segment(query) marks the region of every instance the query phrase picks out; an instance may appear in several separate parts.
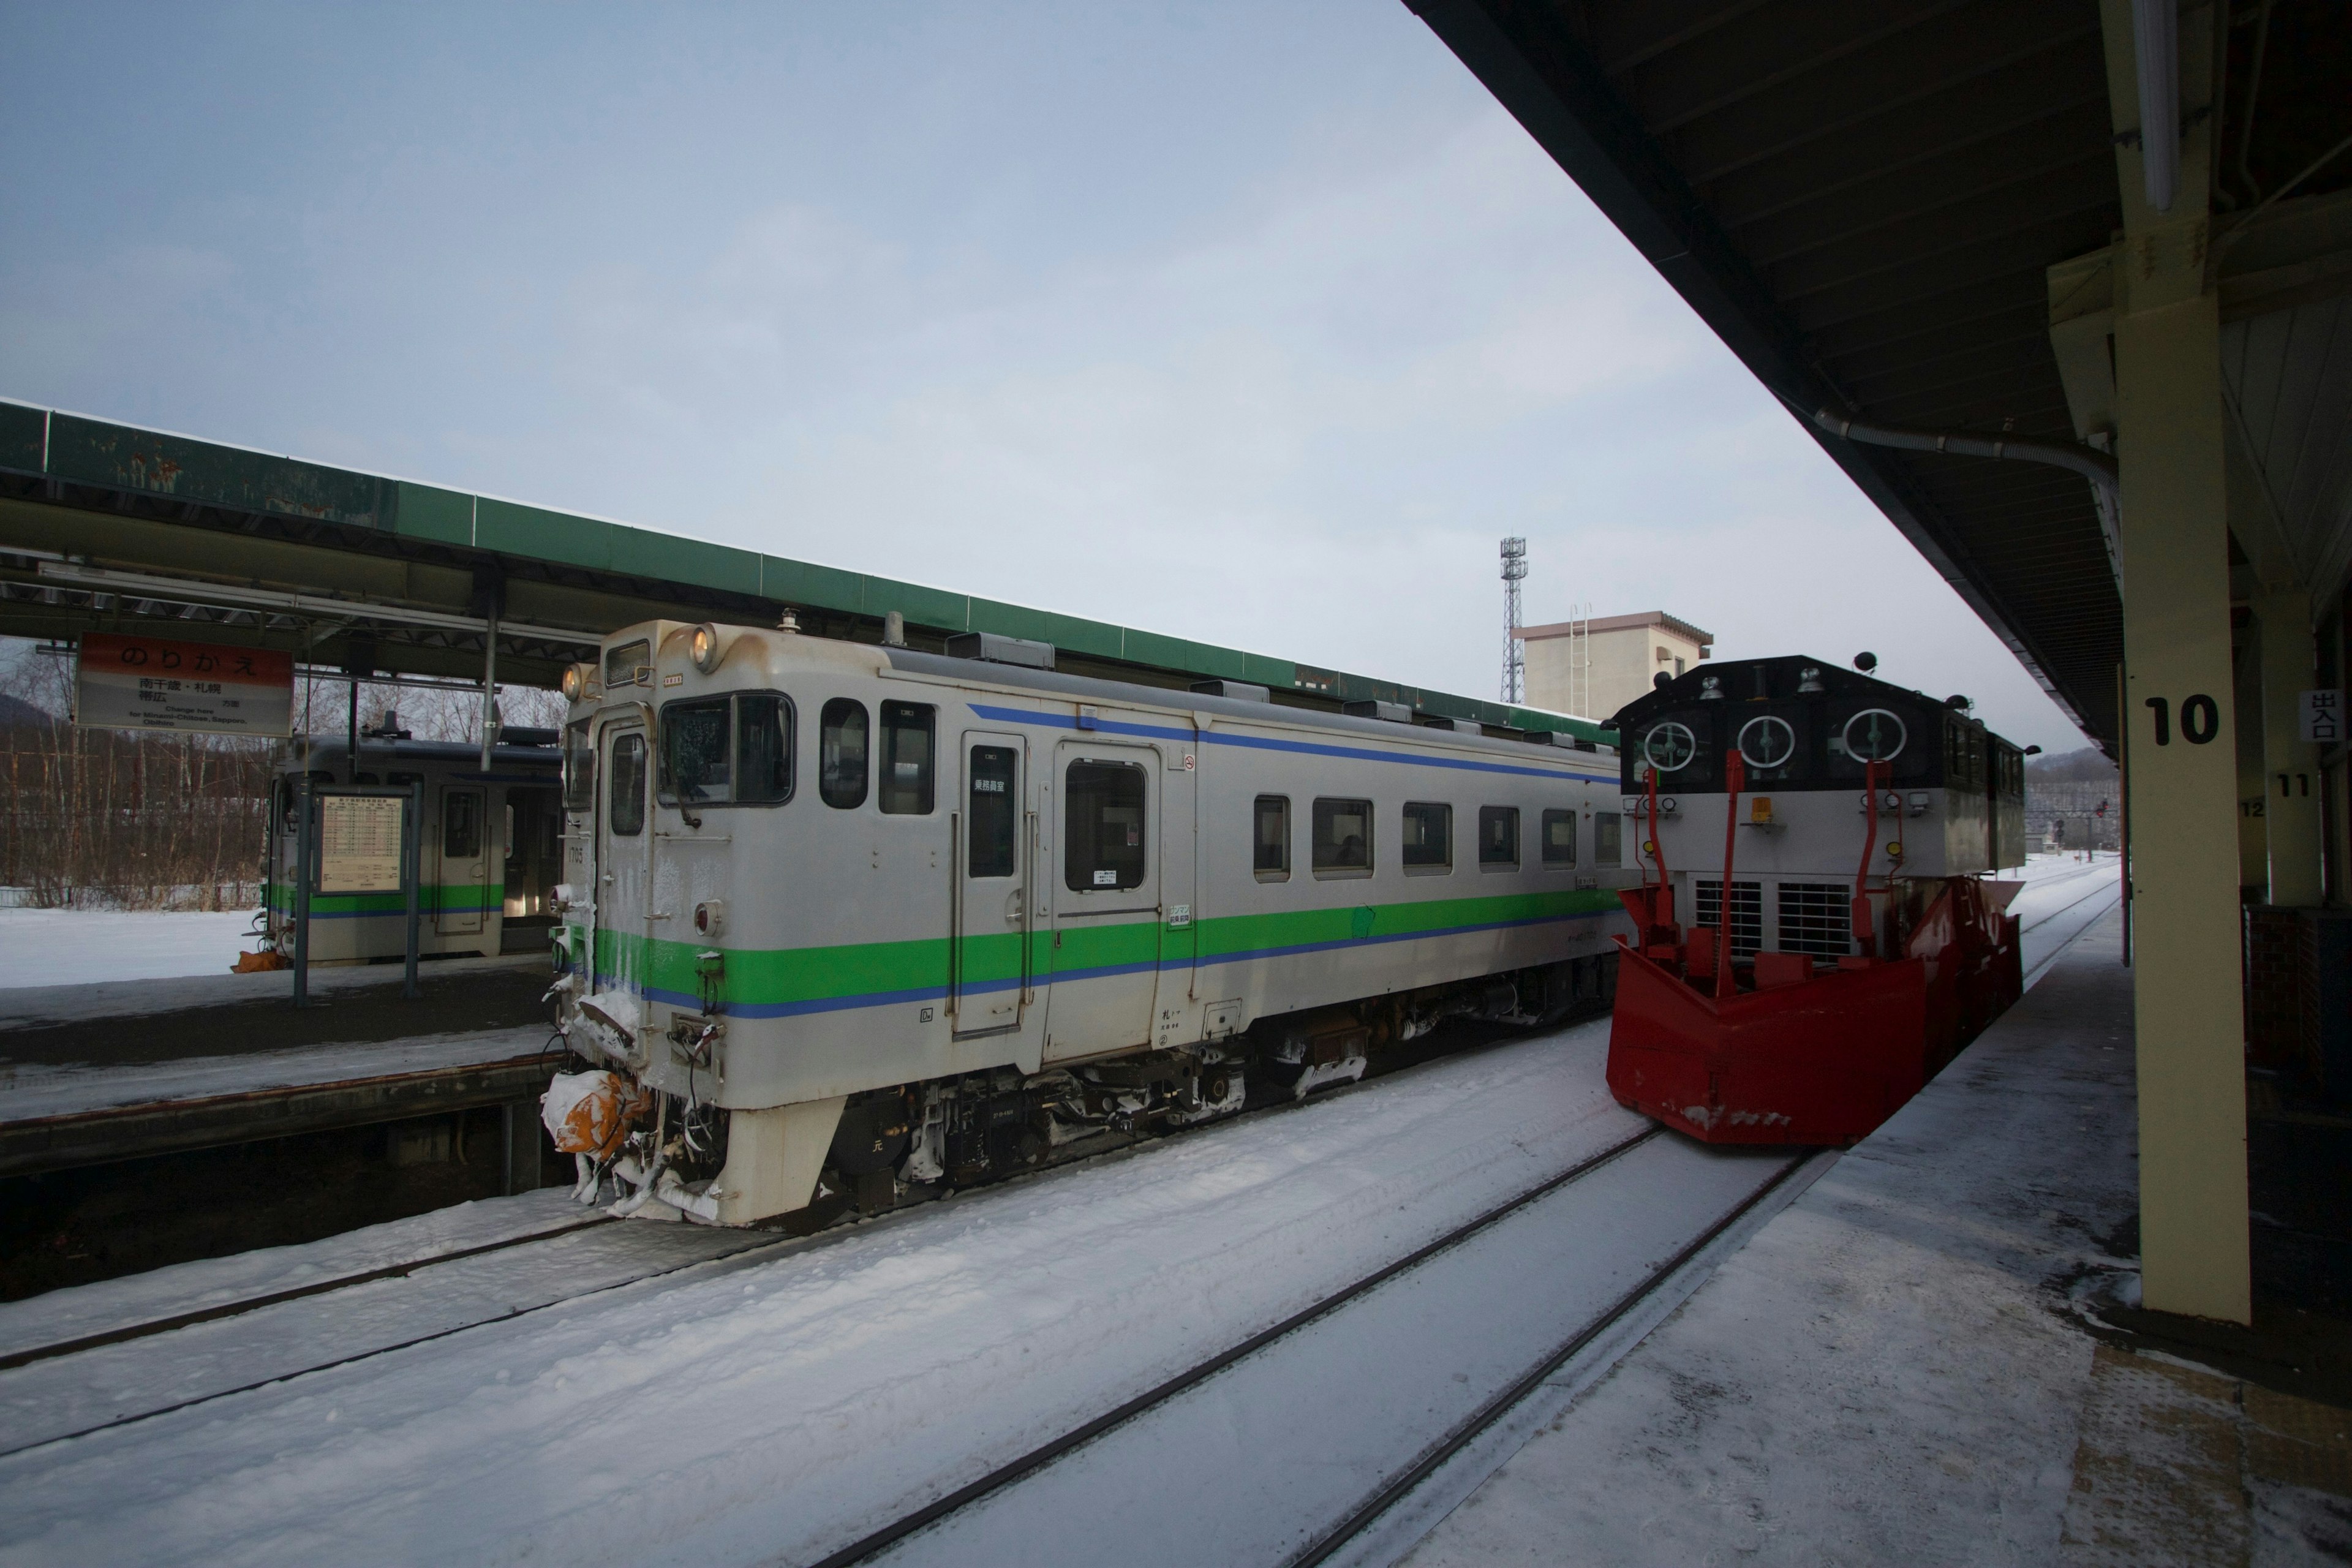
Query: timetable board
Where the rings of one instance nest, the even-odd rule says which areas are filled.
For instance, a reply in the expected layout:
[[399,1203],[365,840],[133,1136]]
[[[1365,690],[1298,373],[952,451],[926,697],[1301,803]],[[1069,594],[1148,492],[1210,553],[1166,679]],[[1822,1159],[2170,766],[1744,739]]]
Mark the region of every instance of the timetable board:
[[398,797],[326,795],[320,797],[320,877],[318,890],[325,894],[400,891],[404,816],[408,801]]

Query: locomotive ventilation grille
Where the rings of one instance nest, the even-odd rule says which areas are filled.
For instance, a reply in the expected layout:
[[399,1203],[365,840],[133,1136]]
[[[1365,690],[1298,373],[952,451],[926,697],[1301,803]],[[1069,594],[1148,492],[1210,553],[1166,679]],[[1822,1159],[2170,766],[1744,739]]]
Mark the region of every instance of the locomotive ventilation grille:
[[1851,953],[1851,889],[1845,885],[1782,882],[1778,885],[1778,947],[1783,952],[1839,958]]
[[[1763,932],[1761,883],[1737,879],[1733,882],[1731,942],[1734,954],[1754,953],[1761,947]],[[1696,884],[1694,924],[1705,927],[1720,927],[1721,879],[1697,880]]]

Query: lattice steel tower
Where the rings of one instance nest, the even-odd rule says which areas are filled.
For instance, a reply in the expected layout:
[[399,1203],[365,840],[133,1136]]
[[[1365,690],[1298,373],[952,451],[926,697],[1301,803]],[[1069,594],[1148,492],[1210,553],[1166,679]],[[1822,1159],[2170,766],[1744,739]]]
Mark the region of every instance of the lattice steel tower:
[[1517,704],[1525,700],[1525,651],[1519,634],[1521,626],[1521,583],[1528,574],[1527,543],[1523,537],[1506,537],[1500,542],[1501,575],[1505,587],[1507,644],[1502,676],[1502,701]]

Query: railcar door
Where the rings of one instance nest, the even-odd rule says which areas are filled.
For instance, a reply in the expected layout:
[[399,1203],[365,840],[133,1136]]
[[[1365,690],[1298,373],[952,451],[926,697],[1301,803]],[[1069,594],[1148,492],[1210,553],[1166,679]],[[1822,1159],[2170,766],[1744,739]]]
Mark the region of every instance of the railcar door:
[[443,935],[480,935],[490,894],[488,887],[489,835],[486,816],[486,792],[479,786],[445,786],[440,793],[440,833],[438,837],[435,931]]
[[1021,1028],[1029,985],[1034,915],[1029,893],[1034,831],[1028,803],[1024,741],[1017,735],[966,731],[963,739],[963,798],[955,832],[959,842],[950,1008],[957,1038],[1006,1033]]
[[1051,942],[1047,952],[1052,978],[1044,1056],[1046,1060],[1066,1059],[1149,1044],[1153,1019],[1161,925],[1160,832],[1162,797],[1160,752],[1150,746],[1066,742],[1055,748],[1055,775],[1059,793]]
[[651,827],[649,817],[649,737],[643,723],[633,721],[606,728],[601,743],[604,761],[596,806],[596,857],[593,925],[590,940],[592,990],[641,990],[648,911]]

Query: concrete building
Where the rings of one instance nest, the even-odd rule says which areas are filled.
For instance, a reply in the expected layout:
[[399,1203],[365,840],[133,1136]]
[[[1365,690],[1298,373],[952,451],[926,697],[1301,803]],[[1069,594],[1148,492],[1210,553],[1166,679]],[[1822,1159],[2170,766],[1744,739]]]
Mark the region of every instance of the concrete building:
[[1654,611],[1524,627],[1519,635],[1525,646],[1528,704],[1533,708],[1602,720],[1651,689],[1656,672],[1678,675],[1711,654],[1712,634],[1662,612]]

